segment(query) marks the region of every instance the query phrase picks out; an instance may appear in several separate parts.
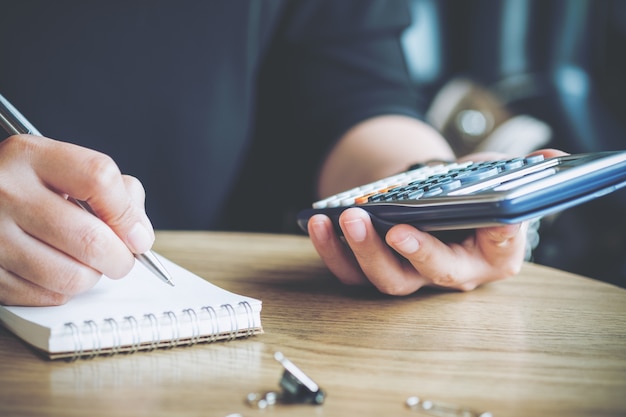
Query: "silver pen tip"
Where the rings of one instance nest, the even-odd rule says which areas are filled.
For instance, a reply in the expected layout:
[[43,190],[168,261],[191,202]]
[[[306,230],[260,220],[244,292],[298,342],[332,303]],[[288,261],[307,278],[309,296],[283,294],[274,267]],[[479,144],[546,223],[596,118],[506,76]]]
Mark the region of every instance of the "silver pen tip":
[[175,286],[169,274],[165,268],[154,254],[150,251],[147,252],[139,255],[135,255],[138,260],[158,277],[163,281],[173,287]]

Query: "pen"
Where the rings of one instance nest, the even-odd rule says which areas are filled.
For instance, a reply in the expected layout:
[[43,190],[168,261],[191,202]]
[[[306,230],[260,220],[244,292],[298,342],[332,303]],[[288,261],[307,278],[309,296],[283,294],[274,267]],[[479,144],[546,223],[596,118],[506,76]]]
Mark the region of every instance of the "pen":
[[[0,124],[10,135],[21,134],[29,134],[39,136],[43,136],[17,109],[0,94]],[[149,251],[141,254],[135,254],[135,258],[145,266],[158,277],[167,284],[174,286],[171,276],[152,251]],[[87,203],[68,196],[69,200],[90,213],[95,214]]]

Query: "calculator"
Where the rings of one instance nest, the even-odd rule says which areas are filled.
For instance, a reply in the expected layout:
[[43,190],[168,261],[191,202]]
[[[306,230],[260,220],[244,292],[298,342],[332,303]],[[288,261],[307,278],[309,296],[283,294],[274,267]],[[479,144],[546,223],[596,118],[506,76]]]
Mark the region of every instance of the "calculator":
[[395,224],[409,224],[425,231],[442,231],[461,230],[515,223],[540,218],[586,202],[618,190],[626,185],[626,151],[608,151],[562,156],[545,159],[540,155],[502,160],[475,162],[427,164],[332,196],[316,202],[311,207],[298,213],[297,222],[306,233],[308,220],[315,214],[321,213],[330,217],[338,230],[338,217],[348,207],[360,207],[368,212],[377,231],[382,234]]

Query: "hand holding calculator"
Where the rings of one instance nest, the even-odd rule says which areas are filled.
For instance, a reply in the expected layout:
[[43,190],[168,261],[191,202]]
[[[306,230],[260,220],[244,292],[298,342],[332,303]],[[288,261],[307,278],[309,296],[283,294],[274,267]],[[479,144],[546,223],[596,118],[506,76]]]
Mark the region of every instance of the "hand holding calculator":
[[309,217],[319,213],[329,216],[339,231],[338,220],[341,213],[349,207],[360,207],[368,212],[376,229],[382,234],[395,224],[410,224],[424,231],[433,231],[467,229],[517,223],[555,213],[613,192],[626,185],[626,150],[561,156],[547,159],[540,155],[512,159],[477,162],[452,163],[422,166],[396,175],[337,194],[314,203],[312,208],[301,211],[298,215],[298,224],[306,232]]

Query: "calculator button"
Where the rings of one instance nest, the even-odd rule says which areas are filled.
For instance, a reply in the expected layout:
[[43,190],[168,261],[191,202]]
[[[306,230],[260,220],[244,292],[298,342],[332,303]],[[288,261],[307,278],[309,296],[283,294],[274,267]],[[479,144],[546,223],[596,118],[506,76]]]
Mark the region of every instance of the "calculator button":
[[428,189],[425,189],[422,197],[430,197],[438,195],[442,193],[443,191],[444,190],[440,187],[428,187]]
[[527,156],[525,159],[525,163],[528,165],[543,161],[544,160],[544,156],[540,154],[536,155]]
[[[366,204],[372,202],[384,202],[425,198],[447,193],[451,195],[456,195],[475,192],[482,181],[506,172],[539,162],[544,159],[542,155],[527,156],[529,157],[494,161],[453,163],[427,166],[397,174],[335,195],[313,203],[313,207],[317,209]],[[503,189],[507,187],[508,182],[501,184],[491,184],[489,188],[501,186]]]
[[462,184],[460,180],[456,179],[451,179],[446,181],[439,184],[439,185],[443,190],[444,191],[450,191],[461,187]]
[[340,200],[339,203],[340,206],[347,206],[355,204],[356,199],[352,196],[348,197],[347,197]]
[[426,184],[426,181],[422,179],[423,180],[419,180],[413,181],[407,184],[409,186],[418,186],[418,187],[423,185]]
[[502,183],[493,189],[495,191],[506,191],[538,180],[547,177],[556,173],[556,169],[550,168],[551,169],[546,169],[530,174],[529,174],[517,179]]
[[396,191],[392,192],[385,193],[384,197],[384,201],[389,201],[397,199],[400,194],[400,192]]
[[424,194],[424,190],[422,189],[417,189],[413,191],[408,192],[406,197],[407,199],[411,199],[415,200],[421,198]]
[[477,168],[459,172],[456,178],[464,184],[491,177],[497,175],[499,172],[498,168],[492,167],[493,168],[485,167],[479,167]]
[[365,194],[361,196],[360,196],[355,199],[355,204],[364,204],[368,202],[370,197],[377,194],[378,193],[374,192],[372,193]]
[[379,202],[384,201],[384,198],[385,194],[383,193],[378,193],[373,195],[368,198],[368,202]]
[[503,166],[504,170],[508,171],[522,167],[523,167],[525,162],[523,158],[515,158],[517,159],[512,159],[505,162]]
[[329,207],[329,203],[334,200],[336,200],[336,197],[334,196],[321,200],[317,201],[318,202],[313,203],[313,208],[317,209],[321,209]]

